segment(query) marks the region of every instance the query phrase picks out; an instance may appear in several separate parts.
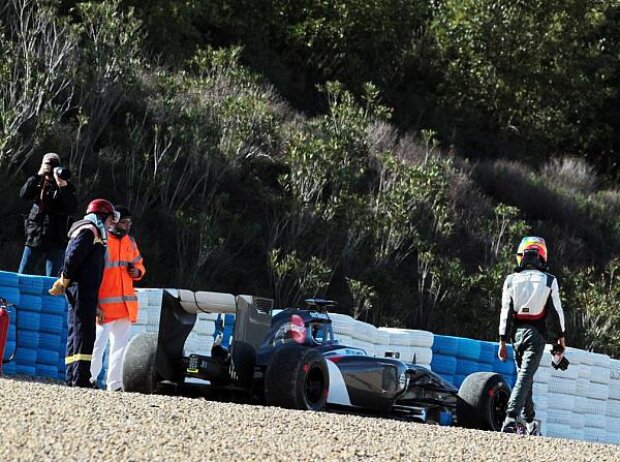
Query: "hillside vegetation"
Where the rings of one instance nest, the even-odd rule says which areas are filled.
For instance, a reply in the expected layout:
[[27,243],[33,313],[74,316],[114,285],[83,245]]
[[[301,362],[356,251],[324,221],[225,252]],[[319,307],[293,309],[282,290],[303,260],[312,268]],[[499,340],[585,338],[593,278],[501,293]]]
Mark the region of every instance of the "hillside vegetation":
[[558,276],[569,325],[569,343],[620,355],[620,261],[620,193],[618,189],[620,6],[613,2],[562,0],[501,2],[493,1],[344,0],[340,2],[261,0],[219,1],[119,0],[98,2],[7,0],[0,9],[0,187],[2,216],[0,266],[15,271],[24,244],[22,215],[30,206],[17,200],[19,187],[37,167],[44,152],[57,151],[74,173],[82,207],[98,195],[129,206],[134,212],[135,232],[149,271],[144,285],[250,293],[274,297],[279,306],[297,304],[308,295],[338,299],[341,310],[379,325],[399,325],[464,336],[495,339],[503,278],[514,267],[516,245],[525,233],[545,236],[549,245],[551,270]]

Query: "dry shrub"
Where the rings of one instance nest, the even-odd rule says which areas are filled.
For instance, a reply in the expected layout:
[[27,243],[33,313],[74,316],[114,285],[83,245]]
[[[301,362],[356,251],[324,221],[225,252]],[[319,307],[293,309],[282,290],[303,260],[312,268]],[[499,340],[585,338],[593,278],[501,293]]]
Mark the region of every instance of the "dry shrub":
[[428,149],[419,138],[409,134],[407,134],[399,139],[394,151],[394,155],[398,158],[415,165],[421,165],[428,159]]
[[388,123],[381,121],[377,121],[368,126],[366,132],[366,136],[370,151],[372,154],[376,155],[390,151],[393,151],[398,141],[398,133],[394,126]]
[[592,166],[588,165],[584,159],[569,157],[568,158],[554,159],[544,164],[541,169],[541,173],[547,182],[555,189],[561,189],[573,192],[586,194],[593,192],[596,188],[598,180],[595,170]]

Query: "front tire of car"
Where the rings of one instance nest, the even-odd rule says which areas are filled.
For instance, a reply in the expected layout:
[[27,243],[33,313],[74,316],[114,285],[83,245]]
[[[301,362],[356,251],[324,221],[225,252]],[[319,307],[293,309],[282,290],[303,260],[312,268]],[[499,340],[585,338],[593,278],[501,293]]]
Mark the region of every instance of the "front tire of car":
[[301,345],[293,344],[287,344],[281,346],[274,352],[265,374],[265,404],[291,409],[312,410],[317,411],[325,409],[329,387],[329,376],[326,361],[319,351]]
[[511,391],[510,387],[500,374],[488,372],[479,372],[468,375],[462,383],[458,393],[457,408],[457,419],[460,426],[485,430],[500,431],[506,415],[507,406]]

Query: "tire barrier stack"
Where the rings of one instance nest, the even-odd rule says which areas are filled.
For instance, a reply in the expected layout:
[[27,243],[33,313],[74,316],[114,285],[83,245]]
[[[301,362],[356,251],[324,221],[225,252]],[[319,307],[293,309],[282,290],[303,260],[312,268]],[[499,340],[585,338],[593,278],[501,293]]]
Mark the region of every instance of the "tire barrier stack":
[[516,373],[512,346],[508,345],[509,360],[504,363],[497,358],[498,343],[450,336],[434,335],[433,358],[431,365],[431,369],[456,386],[459,387],[467,376],[474,372],[496,372],[503,375],[510,386],[513,386],[516,379]]
[[[546,351],[535,376],[533,390],[537,418],[541,420],[543,435],[548,436],[620,444],[620,360],[612,359],[605,355],[569,348],[566,355],[571,364],[566,371],[557,371],[551,367],[551,355]],[[330,314],[336,338],[344,345],[362,349],[369,355],[379,357],[390,356],[427,366],[458,387],[469,373],[484,371],[499,372],[512,387],[516,377],[512,347],[508,347],[509,361],[503,363],[497,359],[498,343],[433,334],[426,331],[376,327],[342,314]],[[0,271],[0,295],[16,306],[8,308],[11,318],[5,352],[5,360],[17,349],[15,360],[3,365],[4,375],[22,374],[59,379],[64,379],[64,357],[66,341],[66,302],[64,297],[52,297],[46,294],[55,279],[36,276],[28,276]],[[234,314],[198,313],[196,324],[185,345],[185,354],[197,353],[209,355],[218,323],[222,328],[222,344],[226,346],[232,342]],[[140,310],[138,320],[132,327],[132,335],[147,332],[158,332],[163,293],[163,289],[137,289]]]
[[389,345],[378,345],[379,348],[375,347],[375,357],[398,357],[405,362],[420,365],[430,369],[432,360],[432,346],[434,339],[433,333],[426,331],[381,327],[378,332],[387,332],[389,335]]
[[11,321],[3,360],[8,360],[14,352],[14,360],[2,366],[5,375],[20,374],[63,380],[65,375],[64,357],[67,336],[66,321],[67,304],[64,297],[53,297],[47,294],[56,278],[0,272],[0,297],[4,298],[14,305],[9,310]]
[[196,323],[194,328],[186,340],[184,350],[186,355],[193,354],[199,354],[209,356],[211,355],[211,349],[214,343],[214,335],[216,332],[216,324],[220,315],[213,313],[198,313]]
[[347,315],[336,313],[330,313],[335,337],[342,345],[363,349],[367,355],[377,357],[393,357],[408,363],[417,364],[430,369],[433,355],[432,347],[434,337],[432,333],[427,331],[383,327],[377,328],[373,325],[353,318]]

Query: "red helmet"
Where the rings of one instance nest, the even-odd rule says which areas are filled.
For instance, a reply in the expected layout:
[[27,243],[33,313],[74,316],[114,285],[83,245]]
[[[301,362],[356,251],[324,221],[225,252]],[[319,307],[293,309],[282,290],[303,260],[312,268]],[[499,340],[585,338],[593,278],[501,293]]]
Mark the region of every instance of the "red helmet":
[[95,199],[89,203],[86,213],[95,213],[104,216],[112,215],[116,218],[118,214],[115,209],[112,203],[105,199]]

